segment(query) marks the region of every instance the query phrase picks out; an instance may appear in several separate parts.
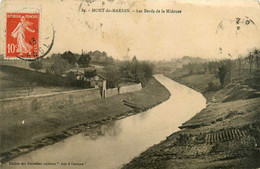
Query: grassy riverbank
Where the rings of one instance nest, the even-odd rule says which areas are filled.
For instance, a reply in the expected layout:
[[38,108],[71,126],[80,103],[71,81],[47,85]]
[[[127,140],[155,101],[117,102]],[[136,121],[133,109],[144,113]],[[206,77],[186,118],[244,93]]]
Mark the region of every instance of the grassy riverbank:
[[[129,107],[123,104],[123,100],[125,100],[143,108],[143,110],[148,109],[157,105],[166,100],[171,96],[168,90],[153,78],[151,78],[145,87],[141,91],[119,95],[118,95],[105,99],[96,100],[79,104],[68,105],[46,111],[22,112],[11,112],[8,114],[0,114],[1,125],[0,129],[1,137],[1,154],[0,156],[1,162],[7,161],[21,154],[26,153],[43,146],[57,142],[69,136],[104,123],[108,123],[115,120],[140,112],[140,110]],[[25,124],[21,124],[23,120]]]
[[122,168],[148,168],[157,168],[159,169],[166,168],[172,169],[189,168],[256,168],[260,166],[259,160],[260,156],[260,99],[258,95],[258,91],[250,88],[241,81],[234,81],[223,89],[213,92],[207,92],[207,83],[212,81],[217,82],[215,75],[193,75],[182,77],[175,79],[181,83],[191,87],[194,89],[203,93],[207,99],[209,104],[206,108],[189,120],[180,126],[181,130],[171,135],[159,144],[151,147]]

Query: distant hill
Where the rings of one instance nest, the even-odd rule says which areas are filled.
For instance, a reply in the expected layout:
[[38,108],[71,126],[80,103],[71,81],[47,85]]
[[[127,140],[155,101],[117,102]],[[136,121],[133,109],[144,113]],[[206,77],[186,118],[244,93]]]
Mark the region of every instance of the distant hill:
[[91,58],[90,64],[94,64],[103,66],[106,65],[113,63],[114,60],[112,56],[108,56],[106,52],[103,51],[103,52],[97,50],[93,52],[91,51],[86,54],[89,54]]
[[172,59],[169,61],[159,61],[153,62],[155,66],[155,73],[162,73],[166,71],[168,72],[172,72],[179,68],[182,68],[183,65],[199,63],[204,63],[208,61],[209,60],[198,57],[184,56],[183,56],[182,58],[178,58]]
[[191,63],[191,64],[196,63],[203,63],[208,61],[209,60],[198,57],[184,56],[182,58],[174,59],[171,60],[171,62],[175,62],[181,65],[183,65]]

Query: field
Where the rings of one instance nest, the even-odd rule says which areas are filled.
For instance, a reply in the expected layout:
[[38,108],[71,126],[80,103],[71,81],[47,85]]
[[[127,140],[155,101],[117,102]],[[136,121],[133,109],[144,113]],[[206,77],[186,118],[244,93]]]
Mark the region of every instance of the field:
[[219,80],[216,76],[215,74],[205,73],[207,74],[196,74],[180,77],[176,78],[169,76],[171,78],[178,81],[179,82],[196,90],[202,93],[206,93],[205,92],[208,86],[208,83],[211,82],[217,85],[218,86],[220,86]]
[[52,85],[44,83],[41,81],[35,80],[43,73],[39,72],[35,72],[31,70],[21,68],[17,67],[0,65],[0,99],[2,99],[14,97],[22,97],[30,95],[36,95],[48,93],[65,91],[77,89],[78,88],[68,87],[64,87],[56,85]]

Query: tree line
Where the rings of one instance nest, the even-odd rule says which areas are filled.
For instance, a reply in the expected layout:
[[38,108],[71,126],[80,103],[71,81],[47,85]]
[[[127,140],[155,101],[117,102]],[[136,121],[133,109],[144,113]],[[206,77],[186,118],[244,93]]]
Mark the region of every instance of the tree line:
[[150,63],[145,61],[138,61],[136,57],[135,55],[132,60],[133,61],[119,61],[112,63],[114,64],[106,65],[104,70],[106,78],[107,78],[108,87],[111,88],[118,87],[119,84],[123,82],[127,82],[142,83],[143,86],[145,86],[148,80],[152,77],[153,71],[153,64]]
[[[211,61],[206,62],[202,63],[189,63],[185,65],[181,66],[183,67],[179,69],[175,72],[183,72],[182,76],[183,75],[204,74],[206,73],[215,74],[218,79],[219,79],[220,84],[220,88],[223,88],[230,83],[232,79],[250,78],[254,78],[254,72],[259,71],[260,67],[260,50],[258,49],[254,49],[245,56],[243,57],[241,56],[236,59],[226,59]],[[211,81],[210,88],[217,88]]]
[[[52,54],[52,56],[44,59],[31,62],[29,66],[36,71],[44,69],[46,73],[51,74],[58,76],[62,75],[67,71],[73,68],[77,67],[86,68],[90,66],[90,63],[99,65],[105,68],[101,69],[98,73],[97,70],[85,70],[81,84],[85,84],[83,83],[84,78],[89,79],[93,77],[99,73],[105,76],[107,83],[108,87],[111,88],[117,87],[121,83],[125,83],[129,82],[146,84],[146,83],[151,77],[153,73],[153,65],[145,61],[139,61],[135,55],[131,61],[121,60],[115,60],[110,56],[108,56],[106,52],[95,51],[93,52],[91,51],[87,53],[77,54],[73,53],[69,51],[67,51],[61,54]],[[69,72],[67,77],[73,79],[75,75]]]
[[52,56],[41,60],[34,61],[29,64],[30,68],[31,68],[37,71],[41,70],[44,68],[44,64],[45,62],[45,67],[46,73],[52,73],[59,76],[63,74],[66,71],[78,65],[78,66],[83,67],[88,67],[91,59],[90,55],[88,53],[86,54],[82,53],[81,55],[70,52],[72,51],[67,51],[62,54],[52,54]]

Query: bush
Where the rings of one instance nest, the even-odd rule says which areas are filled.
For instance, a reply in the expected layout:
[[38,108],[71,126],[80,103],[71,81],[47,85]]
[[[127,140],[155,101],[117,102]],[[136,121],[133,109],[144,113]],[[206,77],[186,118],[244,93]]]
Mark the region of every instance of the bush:
[[218,91],[219,90],[219,86],[212,82],[209,82],[207,85],[206,92],[211,92]]
[[117,85],[121,82],[121,78],[119,68],[117,65],[113,64],[111,65],[107,65],[105,68],[105,74],[107,81],[107,87],[110,88],[114,88],[119,86]]
[[29,64],[29,67],[37,71],[42,69],[43,67],[43,65],[41,61],[39,60],[35,61],[34,61]]
[[65,71],[70,69],[70,65],[69,64],[66,60],[62,59],[58,60],[60,61],[55,61],[54,63],[51,67],[51,71],[54,72],[55,75],[60,76],[65,72]]
[[84,67],[88,67],[89,65],[89,61],[90,63],[91,58],[89,54],[82,54],[78,60],[77,62],[80,66]]

